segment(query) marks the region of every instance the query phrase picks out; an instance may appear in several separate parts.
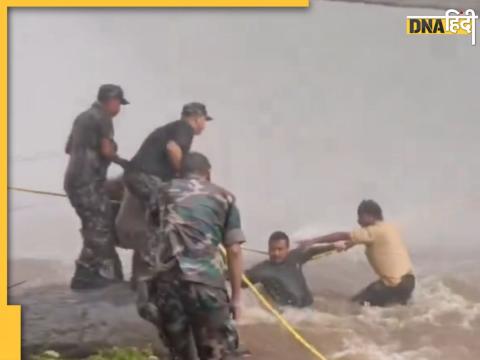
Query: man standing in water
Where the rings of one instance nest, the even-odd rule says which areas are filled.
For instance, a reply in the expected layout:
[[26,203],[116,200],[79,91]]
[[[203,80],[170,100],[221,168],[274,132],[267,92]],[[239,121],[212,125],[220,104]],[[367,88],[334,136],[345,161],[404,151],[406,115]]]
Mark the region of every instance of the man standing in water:
[[409,254],[397,228],[392,224],[384,222],[381,208],[374,200],[363,200],[357,210],[360,228],[350,232],[339,232],[313,239],[300,242],[301,246],[310,246],[317,244],[334,243],[338,250],[346,250],[360,243],[366,247],[366,255],[370,264],[380,279],[374,282],[352,298],[353,301],[362,304],[368,303],[373,306],[385,306],[395,304],[406,304],[410,298],[415,286],[415,279]]
[[[165,343],[175,359],[186,360],[196,359],[195,348],[200,360],[222,360],[231,358],[231,336],[236,334],[231,327],[230,311],[238,319],[239,311],[242,270],[242,255],[241,244],[245,241],[240,222],[240,214],[233,197],[229,192],[210,182],[210,163],[204,155],[197,153],[190,153],[185,156],[182,169],[183,178],[173,180],[160,191],[159,205],[160,217],[154,241],[145,243],[143,248],[139,249],[139,254],[145,265],[143,273],[139,275],[138,292],[138,308],[141,316],[156,325]],[[232,292],[231,300],[229,300],[225,282],[223,259],[218,246],[226,247],[229,276]],[[190,346],[190,340],[193,335],[195,347]]]
[[281,306],[306,307],[313,304],[313,298],[305,279],[302,268],[304,264],[313,258],[318,255],[335,249],[334,245],[320,246],[312,246],[299,248],[289,251],[290,243],[288,235],[280,230],[272,233],[268,241],[269,251],[269,259],[258,264],[249,270],[246,271],[246,275],[252,283],[258,283],[262,284],[268,294],[276,304]]
[[76,269],[70,285],[74,289],[91,289],[104,287],[115,281],[123,279],[121,264],[115,248],[113,220],[113,216],[105,187],[107,171],[111,161],[124,166],[125,161],[117,156],[117,146],[113,139],[114,131],[112,119],[120,112],[121,105],[125,105],[129,103],[124,97],[121,87],[111,84],[104,84],[99,89],[96,102],[86,111],[77,116],[68,139],[65,150],[70,157],[64,180],[64,188],[71,203],[81,220],[81,232],[83,240],[83,247],[76,263]]

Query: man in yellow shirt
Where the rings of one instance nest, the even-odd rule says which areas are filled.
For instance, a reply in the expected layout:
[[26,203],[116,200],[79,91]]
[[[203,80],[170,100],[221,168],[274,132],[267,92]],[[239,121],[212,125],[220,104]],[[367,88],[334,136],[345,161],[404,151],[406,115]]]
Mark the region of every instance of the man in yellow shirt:
[[415,279],[409,254],[397,228],[393,225],[384,221],[381,207],[374,200],[363,200],[357,209],[360,228],[356,229],[350,233],[346,232],[339,232],[300,242],[300,246],[309,246],[321,243],[334,243],[338,251],[346,250],[360,243],[366,247],[365,252],[368,260],[372,268],[380,278],[368,286],[358,294],[352,298],[353,301],[362,304],[368,303],[373,306],[385,306],[395,304],[406,304],[410,298],[415,286]]

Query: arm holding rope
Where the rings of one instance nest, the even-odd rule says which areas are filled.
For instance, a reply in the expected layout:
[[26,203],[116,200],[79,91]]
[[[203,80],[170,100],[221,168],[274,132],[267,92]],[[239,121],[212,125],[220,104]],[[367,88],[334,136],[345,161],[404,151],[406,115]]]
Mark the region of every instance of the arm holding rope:
[[303,240],[296,242],[302,247],[307,247],[319,244],[330,244],[335,243],[341,241],[351,241],[351,237],[350,233],[346,232],[335,232],[337,233],[333,233],[326,235],[322,236],[311,239]]
[[234,244],[226,248],[229,276],[232,292],[232,298],[231,300],[234,314],[234,318],[237,320],[240,316],[241,289],[242,281],[243,265],[243,261],[242,250],[240,244]]

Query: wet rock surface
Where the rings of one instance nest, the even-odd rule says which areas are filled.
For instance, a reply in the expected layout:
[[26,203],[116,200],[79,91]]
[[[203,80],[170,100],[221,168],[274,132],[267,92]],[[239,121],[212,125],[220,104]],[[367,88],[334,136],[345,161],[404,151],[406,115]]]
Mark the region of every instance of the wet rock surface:
[[125,282],[102,290],[74,292],[65,284],[29,288],[10,296],[10,304],[22,304],[22,358],[27,359],[33,354],[47,349],[56,350],[64,356],[78,358],[88,356],[101,349],[113,346],[131,346],[144,347],[152,345],[157,354],[162,355],[164,351],[158,340],[156,331],[154,327],[139,317],[136,310],[134,294]]

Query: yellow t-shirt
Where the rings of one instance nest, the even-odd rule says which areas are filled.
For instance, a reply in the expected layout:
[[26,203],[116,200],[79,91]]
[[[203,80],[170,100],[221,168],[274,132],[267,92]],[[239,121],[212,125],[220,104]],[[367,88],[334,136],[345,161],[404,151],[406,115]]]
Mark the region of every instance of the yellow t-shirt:
[[354,244],[362,244],[366,246],[365,252],[368,260],[373,269],[387,286],[395,286],[399,284],[403,276],[413,271],[409,254],[398,230],[394,225],[383,222],[379,222],[374,225],[354,230],[351,234],[351,238]]

